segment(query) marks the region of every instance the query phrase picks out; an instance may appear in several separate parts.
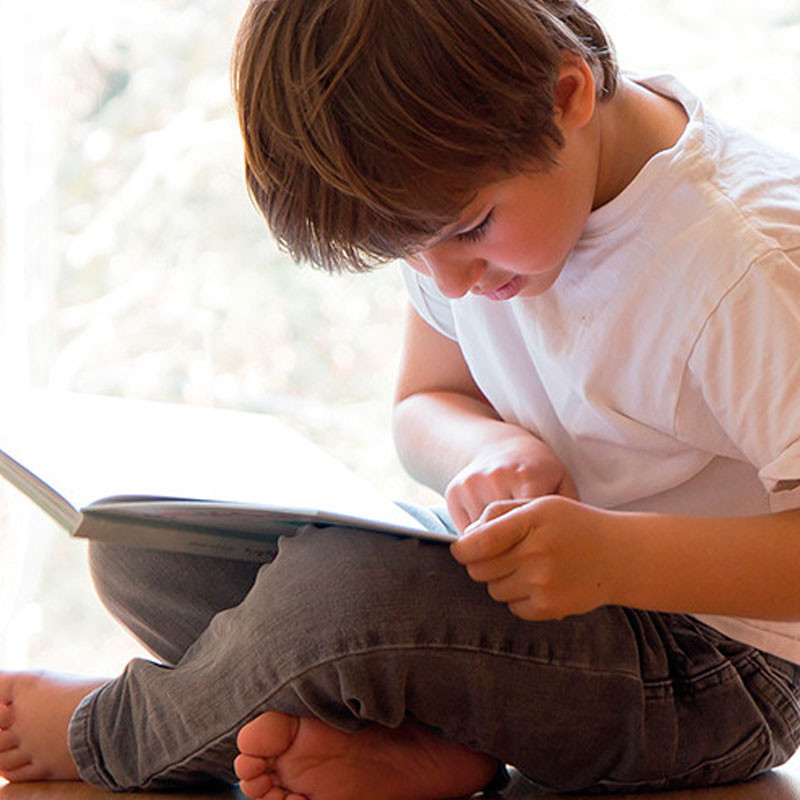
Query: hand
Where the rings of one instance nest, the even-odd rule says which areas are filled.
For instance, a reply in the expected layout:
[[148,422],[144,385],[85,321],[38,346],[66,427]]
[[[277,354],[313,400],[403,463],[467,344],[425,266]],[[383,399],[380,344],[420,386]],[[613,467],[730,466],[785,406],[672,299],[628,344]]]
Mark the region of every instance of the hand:
[[480,518],[487,506],[495,501],[510,500],[529,500],[546,495],[555,494],[577,499],[578,495],[574,482],[563,464],[550,447],[526,432],[495,445],[481,452],[450,481],[444,494],[449,513],[459,533]]
[[611,535],[622,515],[594,508],[563,497],[550,496],[528,502],[510,501],[492,503],[477,523],[473,524],[462,538],[451,546],[452,555],[466,567],[473,580],[487,584],[489,594],[497,601],[507,604],[512,613],[525,620],[559,619],[568,615],[584,613],[611,602],[614,575],[626,556],[615,545],[615,537]]

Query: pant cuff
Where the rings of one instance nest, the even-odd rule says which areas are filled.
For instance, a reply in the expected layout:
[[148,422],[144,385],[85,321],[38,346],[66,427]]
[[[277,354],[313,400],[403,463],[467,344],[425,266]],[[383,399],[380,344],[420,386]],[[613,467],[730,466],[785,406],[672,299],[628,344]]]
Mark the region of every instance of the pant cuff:
[[95,749],[92,744],[92,710],[98,694],[103,690],[102,686],[91,692],[83,698],[74,711],[69,724],[67,734],[67,741],[70,753],[75,764],[81,780],[98,787],[113,790],[118,788],[112,778],[105,770],[101,759],[96,756]]

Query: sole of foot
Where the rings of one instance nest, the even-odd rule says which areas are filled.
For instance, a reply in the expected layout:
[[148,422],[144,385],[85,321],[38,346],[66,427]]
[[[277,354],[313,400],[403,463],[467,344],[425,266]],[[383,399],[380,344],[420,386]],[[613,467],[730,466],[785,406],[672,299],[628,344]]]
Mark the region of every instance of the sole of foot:
[[241,791],[252,800],[350,800],[355,797],[369,797],[373,800],[438,800],[468,796],[483,788],[495,774],[498,764],[496,759],[442,739],[425,727],[409,722],[394,730],[377,725],[352,733],[339,731],[316,719],[291,717],[277,712],[267,712],[243,727],[238,738],[240,754],[234,763]]
[[55,780],[79,780],[78,772],[70,754],[67,739],[67,728],[73,712],[81,700],[92,691],[106,682],[102,680],[44,672],[0,672],[0,777],[12,782]]

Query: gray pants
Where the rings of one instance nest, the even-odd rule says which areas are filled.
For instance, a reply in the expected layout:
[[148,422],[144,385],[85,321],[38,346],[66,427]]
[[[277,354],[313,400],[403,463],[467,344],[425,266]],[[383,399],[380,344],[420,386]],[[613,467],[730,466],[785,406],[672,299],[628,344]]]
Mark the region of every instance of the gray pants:
[[111,611],[156,655],[158,662],[134,659],[121,676],[86,697],[74,714],[69,731],[71,752],[85,781],[110,789],[155,789],[216,779],[231,781],[236,735],[241,726],[268,709],[315,717],[346,731],[374,723],[397,727],[408,717],[446,737],[514,765],[539,787],[551,791],[625,791],[709,784],[743,779],[786,760],[800,743],[800,668],[726,638],[690,617],[610,607],[560,621],[531,623],[516,618],[469,578],[443,545],[341,529],[323,529],[282,539],[276,560],[264,565],[95,544],[90,549],[98,593]]

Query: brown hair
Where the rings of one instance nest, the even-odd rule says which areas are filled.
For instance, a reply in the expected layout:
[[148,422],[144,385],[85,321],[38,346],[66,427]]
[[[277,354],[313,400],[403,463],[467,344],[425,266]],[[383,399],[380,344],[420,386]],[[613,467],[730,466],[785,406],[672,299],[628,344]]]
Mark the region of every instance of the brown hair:
[[368,270],[374,263],[408,255],[454,220],[479,187],[493,178],[517,172],[527,163],[552,164],[563,140],[553,120],[553,97],[563,50],[583,56],[594,71],[599,99],[614,95],[618,73],[611,45],[594,17],[576,0],[252,0],[241,23],[234,50],[232,79],[245,148],[246,181],[251,195],[277,239],[294,257],[331,270]]

